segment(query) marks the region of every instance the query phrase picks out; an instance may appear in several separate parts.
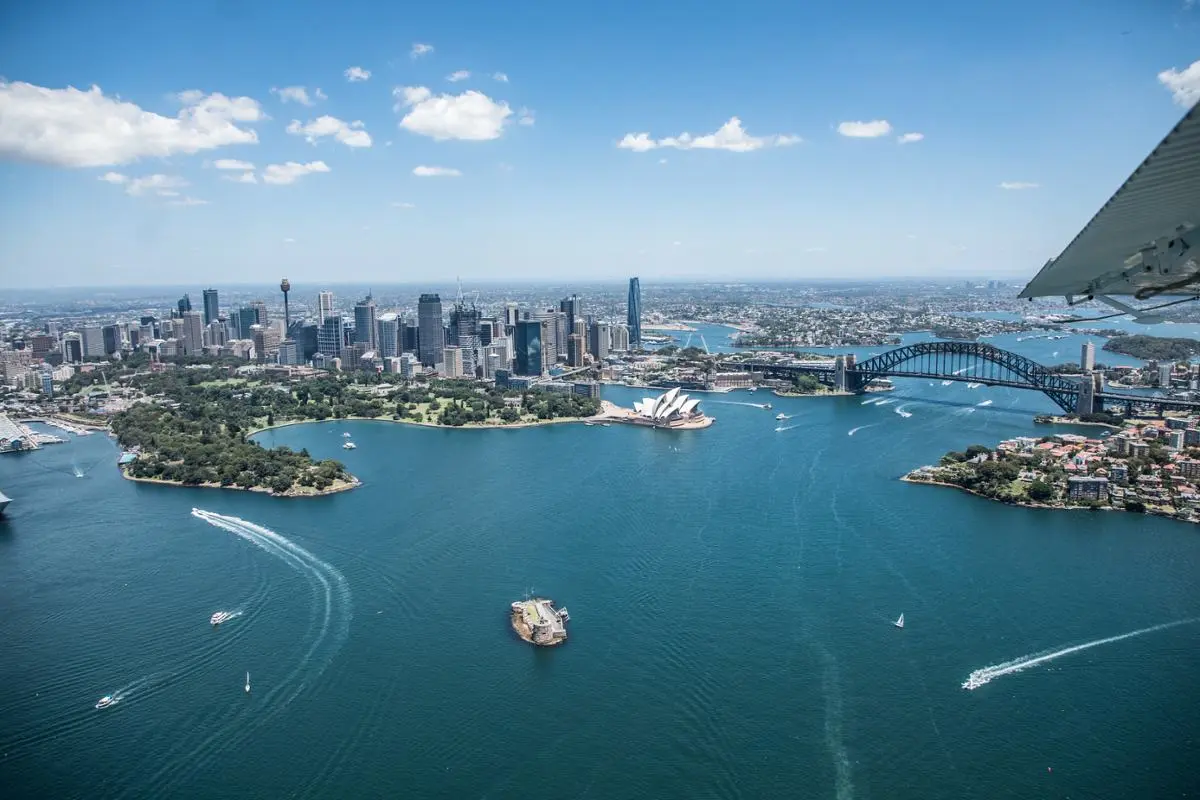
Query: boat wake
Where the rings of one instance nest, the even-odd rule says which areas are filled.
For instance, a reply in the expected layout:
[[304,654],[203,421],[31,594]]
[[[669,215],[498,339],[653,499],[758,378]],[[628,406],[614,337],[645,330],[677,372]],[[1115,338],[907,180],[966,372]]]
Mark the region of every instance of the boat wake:
[[776,432],[779,432],[791,430],[800,427],[799,423],[794,425],[786,426],[777,426],[775,429]]
[[984,407],[992,405],[993,400],[987,399],[976,404],[976,407]]
[[880,406],[889,404],[897,402],[896,400],[891,398],[887,398],[879,400],[874,404]]
[[940,382],[942,386],[950,386],[953,382],[954,381],[948,380],[944,380]]
[[982,387],[984,384],[975,382],[970,382],[966,384],[968,389],[976,389]]
[[1025,670],[1076,652],[1167,629],[1197,622],[1200,618],[1191,618],[1157,625],[1048,652],[1038,653],[995,665],[984,667],[973,671],[962,685],[962,689],[971,690],[979,688],[997,678]]
[[905,418],[908,418],[912,416],[912,412],[906,411],[905,409],[908,404],[903,404],[905,405],[898,406],[894,409],[895,413]]
[[858,432],[864,429],[873,427],[882,423],[873,423],[871,424],[858,426],[853,428],[848,431],[847,436],[854,436]]
[[958,408],[953,414],[959,416],[966,415],[974,413],[975,409],[974,407]]
[[200,745],[190,748],[187,759],[171,759],[143,786],[151,786],[157,795],[170,795],[173,788],[188,784],[192,777],[218,760],[221,753],[236,749],[258,729],[272,720],[321,675],[340,649],[348,636],[352,614],[350,586],[339,570],[286,537],[268,528],[240,518],[192,508],[192,516],[247,541],[278,559],[304,577],[312,589],[315,617],[307,645],[295,666],[279,680],[273,681],[270,689],[256,695],[253,704],[241,704],[237,716],[215,730]]

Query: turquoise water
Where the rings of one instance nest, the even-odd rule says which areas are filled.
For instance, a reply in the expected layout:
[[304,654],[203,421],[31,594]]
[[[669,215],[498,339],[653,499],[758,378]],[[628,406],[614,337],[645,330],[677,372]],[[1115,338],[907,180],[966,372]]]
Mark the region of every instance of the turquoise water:
[[[1118,513],[1039,511],[1006,507],[949,490],[902,484],[899,474],[967,444],[1044,430],[1028,420],[1053,406],[1037,393],[909,381],[882,407],[856,398],[773,398],[764,392],[702,395],[715,426],[689,433],[566,425],[511,431],[447,431],[365,422],[297,426],[268,432],[262,440],[343,459],[365,483],[359,490],[316,500],[277,500],[249,493],[140,485],[118,477],[113,444],[97,435],[0,460],[0,487],[15,500],[0,528],[0,720],[0,782],[7,797],[440,797],[451,798],[872,797],[905,798],[1162,797],[1194,792],[1199,624],[1186,624],[1063,656],[965,692],[960,686],[975,669],[1200,615],[1200,531],[1187,524]],[[531,589],[571,609],[570,640],[558,649],[536,649],[517,640],[508,627],[507,605]],[[264,527],[227,530],[191,515],[193,506]],[[207,620],[217,609],[244,612],[214,632]],[[641,393],[608,387],[604,396],[626,405]],[[97,712],[96,698],[123,689],[118,706]],[[358,449],[342,451],[343,432],[351,432]],[[771,401],[771,411],[738,404]]]

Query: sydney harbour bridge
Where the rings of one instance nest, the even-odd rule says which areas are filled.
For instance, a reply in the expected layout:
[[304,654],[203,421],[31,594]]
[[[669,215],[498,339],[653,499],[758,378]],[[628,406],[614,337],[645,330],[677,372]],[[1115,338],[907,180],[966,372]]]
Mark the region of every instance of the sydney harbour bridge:
[[[742,361],[736,363],[737,369],[781,377],[809,375],[836,389],[856,393],[865,393],[871,381],[881,378],[921,378],[933,380],[966,382],[1040,391],[1067,413],[1089,413],[1109,411],[1131,416],[1135,411],[1200,410],[1200,401],[1107,391],[1099,374],[1070,377],[1057,374],[1031,359],[984,343],[943,341],[932,341],[903,346],[858,362],[853,355],[840,355],[828,361],[773,363],[765,361]],[[721,365],[728,370],[734,364]]]

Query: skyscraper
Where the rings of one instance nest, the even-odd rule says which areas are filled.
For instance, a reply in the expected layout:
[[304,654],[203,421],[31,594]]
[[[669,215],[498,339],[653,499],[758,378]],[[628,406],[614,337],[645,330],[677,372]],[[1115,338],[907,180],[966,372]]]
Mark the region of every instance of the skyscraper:
[[355,342],[367,345],[367,351],[377,350],[378,345],[376,307],[370,294],[366,298],[356,303],[354,311],[355,325]]
[[559,311],[566,313],[566,334],[568,335],[575,332],[575,321],[582,318],[582,313],[581,304],[576,293],[567,298],[563,298],[559,303]]
[[192,308],[189,295],[185,293],[177,302],[177,308],[178,316],[181,317],[187,311],[191,311]]
[[63,335],[62,345],[64,360],[67,363],[80,363],[83,359],[84,355],[82,334],[75,332],[68,332]]
[[450,343],[459,347],[462,352],[463,374],[468,377],[475,376],[476,355],[481,343],[480,331],[481,321],[481,312],[473,306],[469,308],[460,300],[455,305],[450,314]]
[[104,344],[102,330],[101,326],[86,326],[82,328],[82,344],[83,356],[86,358],[101,358],[105,355],[104,350]]
[[608,358],[610,345],[610,326],[606,323],[596,322],[590,327],[589,335],[588,350],[598,362]]
[[318,294],[318,324],[323,324],[326,319],[334,314],[334,294],[330,291],[323,291]]
[[543,320],[518,320],[515,330],[515,347],[514,372],[519,375],[530,376],[540,376],[543,371],[543,333],[545,326]]
[[203,303],[204,325],[209,325],[218,319],[219,315],[219,308],[218,291],[213,288],[203,289]]
[[343,338],[344,334],[342,318],[338,315],[330,314],[319,327],[317,335],[318,340],[317,345],[318,351],[328,358],[340,357],[343,349]]
[[1080,364],[1083,371],[1088,372],[1093,371],[1095,366],[1095,347],[1093,343],[1089,341],[1083,344],[1081,350],[1081,355]]
[[252,325],[258,324],[257,317],[257,312],[255,308],[249,306],[245,306],[240,309],[236,317],[237,323],[236,327],[237,331],[237,337],[241,339],[251,339],[251,334],[250,329]]
[[111,355],[117,352],[121,347],[121,328],[119,324],[111,324],[103,327],[102,334],[105,355]]
[[420,295],[418,306],[418,349],[421,363],[426,366],[435,366],[443,361],[444,335],[440,295],[433,293]]
[[254,309],[256,317],[256,324],[267,326],[269,319],[268,311],[263,300],[256,300],[251,302],[249,307]]
[[189,310],[182,312],[183,323],[182,327],[183,331],[182,342],[182,354],[190,356],[203,353],[203,316],[201,312]]
[[641,299],[639,278],[634,277],[629,280],[627,307],[627,323],[629,334],[629,346],[633,349],[641,349]]
[[378,340],[377,345],[380,358],[397,357],[400,353],[400,322],[396,313],[387,313],[378,317]]

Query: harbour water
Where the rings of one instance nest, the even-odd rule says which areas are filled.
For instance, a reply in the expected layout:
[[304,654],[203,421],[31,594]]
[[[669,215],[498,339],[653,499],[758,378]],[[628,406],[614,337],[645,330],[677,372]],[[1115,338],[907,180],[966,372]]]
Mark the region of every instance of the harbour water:
[[[904,471],[969,444],[1046,431],[1030,418],[1054,407],[1036,393],[907,380],[888,398],[775,398],[763,392],[702,396],[714,427],[687,433],[564,425],[509,431],[438,430],[368,422],[303,425],[269,431],[261,440],[344,460],[365,485],[321,500],[278,500],[250,493],[133,484],[118,477],[112,441],[97,435],[0,460],[0,488],[15,499],[0,527],[0,781],[7,797],[205,797],[662,798],[873,797],[906,798],[1173,797],[1196,791],[1199,624],[1189,622],[1075,651],[1014,670],[1005,663],[1200,616],[1200,530],[1191,525],[1131,514],[1010,508],[950,490],[900,483]],[[508,624],[509,603],[531,591],[571,608],[570,639],[562,648],[534,648],[518,640]],[[645,392],[608,386],[604,396],[626,406]],[[1078,345],[1064,340],[1023,344],[1063,350],[1062,361],[1077,357]],[[214,630],[207,620],[218,609],[243,613]],[[961,686],[974,672],[989,679],[971,692]],[[92,708],[107,693],[121,696],[112,709]],[[349,432],[358,449],[344,452],[342,432]],[[771,401],[771,412],[744,404]]]

